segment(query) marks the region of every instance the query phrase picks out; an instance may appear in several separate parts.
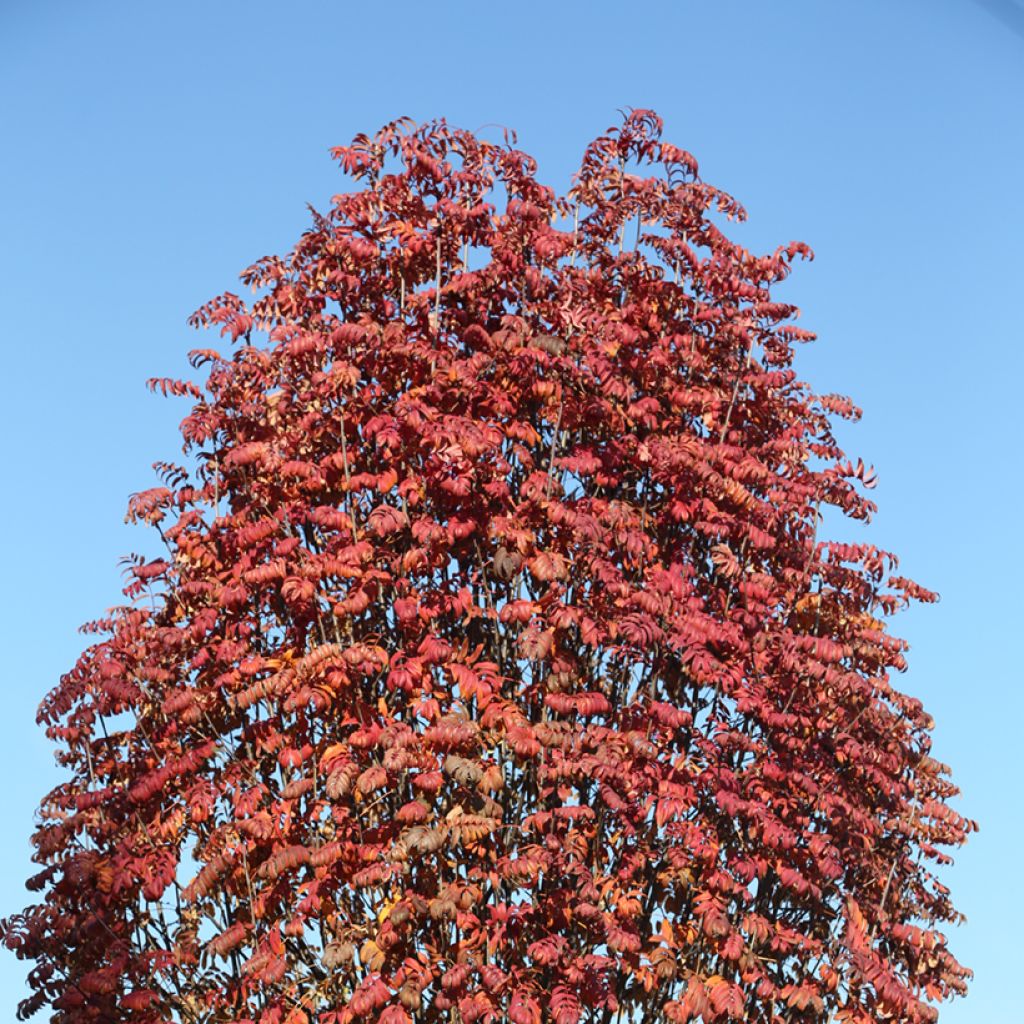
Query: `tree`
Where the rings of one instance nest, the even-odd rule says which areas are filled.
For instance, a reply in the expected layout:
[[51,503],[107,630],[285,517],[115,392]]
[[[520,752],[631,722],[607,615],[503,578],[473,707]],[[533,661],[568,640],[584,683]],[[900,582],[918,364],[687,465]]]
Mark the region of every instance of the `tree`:
[[848,398],[816,395],[791,370],[795,344],[812,339],[769,292],[809,250],[799,243],[756,257],[724,236],[721,221],[744,216],[736,201],[700,181],[693,157],[663,140],[656,115],[638,110],[590,145],[566,198],[538,182],[530,156],[446,125],[396,122],[333,153],[359,190],[336,196],[287,258],[264,257],[241,276],[259,295],[250,305],[228,292],[197,311],[194,325],[219,327],[234,352],[194,351],[192,365],[209,367],[205,385],[155,379],[151,386],[196,400],[181,428],[192,469],[158,462],[163,485],[131,497],[129,518],[159,530],[167,555],[132,561],[125,605],[85,629],[99,635],[39,709],[69,779],[44,799],[35,844],[41,902],[3,923],[5,944],[35,963],[24,1016],[52,1002],[56,1021],[208,1022],[493,1021],[934,1021],[934,1002],[964,991],[966,975],[938,928],[959,918],[934,870],[975,826],[951,810],[948,770],[929,755],[931,718],[889,682],[906,649],[884,622],[902,604],[935,596],[897,575],[891,553],[817,538],[823,507],[867,521],[872,471],[846,458],[833,435],[834,418],[860,415]]

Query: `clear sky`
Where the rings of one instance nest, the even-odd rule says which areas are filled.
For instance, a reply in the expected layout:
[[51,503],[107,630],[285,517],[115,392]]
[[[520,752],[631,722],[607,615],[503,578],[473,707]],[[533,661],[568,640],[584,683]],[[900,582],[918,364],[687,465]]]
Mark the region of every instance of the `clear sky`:
[[[586,142],[618,119],[620,106],[653,107],[665,118],[667,138],[697,155],[704,179],[735,194],[751,214],[737,237],[753,249],[804,239],[818,253],[814,264],[798,266],[784,293],[822,340],[801,352],[798,368],[819,390],[848,392],[865,408],[865,419],[842,433],[850,451],[879,469],[877,520],[843,533],[901,553],[905,572],[943,595],[942,603],[906,614],[894,627],[914,645],[903,687],[924,699],[937,721],[935,754],[952,766],[965,794],[957,807],[983,826],[948,877],[969,924],[954,935],[954,949],[977,973],[971,997],[941,1013],[943,1023],[1019,1020],[1023,708],[1021,685],[1021,283],[1024,230],[1024,9],[1012,0],[734,0],[446,2],[93,2],[0,0],[0,301],[4,417],[0,519],[4,709],[0,719],[0,915],[23,907],[33,809],[57,778],[48,741],[34,725],[35,706],[84,645],[75,629],[120,600],[119,556],[151,544],[145,533],[122,524],[128,493],[155,484],[150,463],[179,455],[176,427],[187,406],[148,395],[146,377],[187,375],[186,350],[201,345],[184,318],[207,298],[238,286],[236,274],[256,258],[287,248],[307,225],[306,201],[323,207],[342,184],[326,150],[399,115],[440,117],[472,130],[491,121],[514,127],[550,182],[564,188]],[[0,952],[0,1019],[13,1019],[25,969],[13,956]]]

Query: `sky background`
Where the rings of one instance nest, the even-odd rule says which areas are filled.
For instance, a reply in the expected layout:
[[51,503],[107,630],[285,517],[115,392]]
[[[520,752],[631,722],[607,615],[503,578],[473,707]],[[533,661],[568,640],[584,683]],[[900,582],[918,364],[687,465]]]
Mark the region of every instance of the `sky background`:
[[[515,128],[548,182],[564,190],[586,142],[618,120],[617,107],[653,107],[665,118],[666,138],[696,154],[704,179],[736,195],[751,217],[733,236],[755,250],[804,239],[818,254],[779,290],[822,340],[799,352],[798,371],[819,390],[850,393],[864,409],[864,421],[841,432],[850,452],[877,466],[879,514],[870,526],[843,525],[832,535],[897,551],[905,573],[943,594],[943,602],[902,615],[893,628],[912,642],[911,669],[898,683],[924,700],[937,721],[934,754],[951,765],[964,794],[956,807],[983,826],[947,877],[970,923],[953,934],[952,948],[977,974],[969,999],[942,1009],[943,1023],[1019,1020],[1023,711],[1019,662],[1021,545],[1021,282],[1024,229],[1024,9],[1012,0],[557,2],[310,3],[224,2],[127,3],[0,0],[0,282],[3,400],[0,588],[4,702],[0,723],[0,916],[23,908],[34,808],[59,777],[34,709],[85,644],[76,627],[120,600],[120,555],[153,548],[145,530],[122,523],[128,494],[156,484],[150,463],[181,454],[177,426],[188,406],[148,395],[146,377],[189,375],[185,352],[208,343],[185,327],[186,315],[222,290],[241,290],[236,274],[260,256],[288,249],[308,224],[305,202],[323,207],[345,185],[327,150],[402,114],[423,121],[437,115],[470,130],[495,122]],[[26,967],[0,951],[0,1019],[13,1019]]]

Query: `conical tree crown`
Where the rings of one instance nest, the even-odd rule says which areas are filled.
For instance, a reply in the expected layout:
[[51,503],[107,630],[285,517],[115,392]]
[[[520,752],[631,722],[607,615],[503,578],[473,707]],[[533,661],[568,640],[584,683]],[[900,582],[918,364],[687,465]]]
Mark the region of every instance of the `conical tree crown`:
[[955,791],[929,752],[929,716],[889,683],[905,652],[882,619],[908,600],[934,597],[893,572],[896,558],[869,546],[828,543],[817,536],[823,507],[867,520],[871,472],[839,450],[830,422],[860,414],[847,398],[814,395],[791,370],[794,345],[812,336],[790,324],[796,308],[770,296],[805,245],[757,257],[725,238],[720,223],[744,214],[731,198],[701,182],[691,155],[661,140],[658,117],[638,110],[589,146],[567,197],[538,182],[530,156],[446,125],[397,122],[334,153],[357,190],[337,196],[287,257],[262,259],[242,275],[258,294],[250,305],[227,293],[199,310],[193,322],[220,328],[232,352],[196,351],[206,383],[151,382],[197,401],[181,427],[194,469],[158,463],[165,485],[133,496],[129,516],[159,529],[167,555],[133,565],[127,604],[91,628],[101,634],[40,708],[70,778],[45,799],[36,844],[38,904],[3,924],[5,942],[36,964],[24,1014],[52,1002],[61,1024],[108,1021],[280,1024],[463,1021],[933,1021],[932,1001],[963,991],[965,975],[935,928],[958,917],[931,868],[973,828],[946,804]]

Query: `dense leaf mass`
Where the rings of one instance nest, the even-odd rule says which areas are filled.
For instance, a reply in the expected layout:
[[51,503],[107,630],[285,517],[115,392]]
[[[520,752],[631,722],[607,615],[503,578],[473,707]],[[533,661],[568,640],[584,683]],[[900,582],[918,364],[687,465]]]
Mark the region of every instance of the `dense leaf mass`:
[[255,300],[222,294],[193,317],[231,342],[232,352],[196,351],[206,385],[156,379],[152,387],[197,399],[182,428],[192,469],[158,463],[164,485],[133,496],[128,516],[158,529],[166,555],[131,563],[126,605],[88,628],[99,635],[39,711],[69,778],[44,800],[35,843],[40,903],[3,923],[4,942],[35,965],[23,1015],[50,1004],[60,1024],[102,1021],[291,1024],[689,1020],[931,1022],[935,1001],[963,991],[966,976],[938,929],[958,916],[934,871],[975,826],[950,810],[947,770],[929,755],[930,716],[889,683],[905,656],[883,619],[906,601],[934,596],[896,575],[892,554],[817,536],[825,506],[866,521],[872,471],[848,460],[833,437],[833,418],[860,415],[848,398],[815,395],[792,372],[795,308],[769,295],[805,245],[755,257],[721,233],[742,208],[699,178],[691,155],[661,140],[657,116],[638,110],[589,146],[567,197],[541,184],[512,137],[497,145],[446,125],[397,122],[334,153],[357,189],[335,197],[288,257],[265,257],[243,273]]

